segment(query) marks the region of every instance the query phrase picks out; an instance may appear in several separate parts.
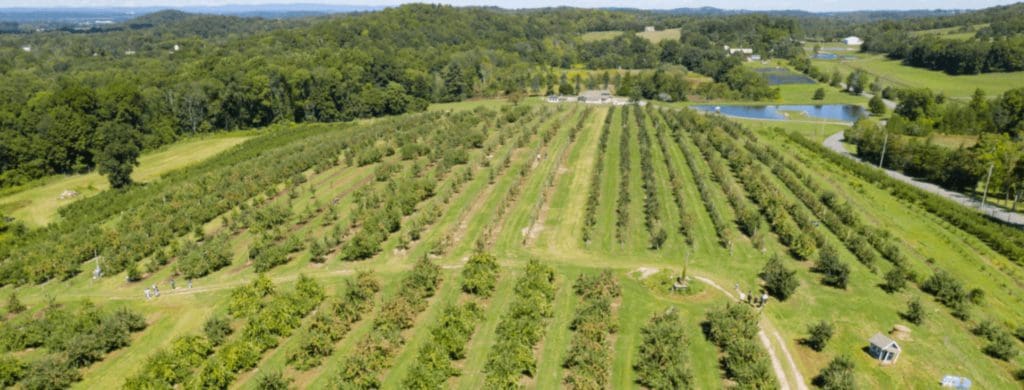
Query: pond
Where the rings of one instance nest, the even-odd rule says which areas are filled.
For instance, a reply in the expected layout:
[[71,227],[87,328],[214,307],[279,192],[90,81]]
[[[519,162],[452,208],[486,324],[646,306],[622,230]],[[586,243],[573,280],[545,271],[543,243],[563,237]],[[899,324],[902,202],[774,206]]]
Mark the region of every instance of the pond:
[[826,105],[724,105],[720,106],[706,105],[695,105],[690,107],[697,110],[707,112],[717,112],[729,116],[757,119],[788,119],[784,112],[805,112],[810,119],[825,119],[834,121],[853,122],[868,115],[864,108],[856,105],[838,104],[828,104]]

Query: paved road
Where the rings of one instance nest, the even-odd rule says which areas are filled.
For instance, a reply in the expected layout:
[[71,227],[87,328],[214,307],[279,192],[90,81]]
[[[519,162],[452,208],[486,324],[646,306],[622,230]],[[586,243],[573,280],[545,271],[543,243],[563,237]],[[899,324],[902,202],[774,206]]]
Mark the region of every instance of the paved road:
[[[939,195],[962,205],[973,208],[996,219],[1019,226],[1024,225],[1024,214],[1008,211],[1002,208],[988,204],[982,204],[980,201],[963,194],[945,189],[937,185],[919,180],[889,169],[883,170],[891,177],[933,194]],[[856,160],[860,161],[843,147],[844,132],[841,131],[830,136],[824,141],[823,145],[840,154]]]

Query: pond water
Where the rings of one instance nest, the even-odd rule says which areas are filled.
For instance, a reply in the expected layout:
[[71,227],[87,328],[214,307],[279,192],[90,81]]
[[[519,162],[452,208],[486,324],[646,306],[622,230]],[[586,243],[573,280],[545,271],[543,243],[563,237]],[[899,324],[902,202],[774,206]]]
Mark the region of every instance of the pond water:
[[695,105],[690,107],[699,111],[712,112],[718,112],[725,115],[745,118],[760,119],[787,119],[783,112],[790,111],[797,111],[806,113],[812,119],[825,119],[834,121],[853,122],[868,115],[866,111],[862,106],[841,104],[829,104],[827,105],[724,105],[720,106],[706,105]]

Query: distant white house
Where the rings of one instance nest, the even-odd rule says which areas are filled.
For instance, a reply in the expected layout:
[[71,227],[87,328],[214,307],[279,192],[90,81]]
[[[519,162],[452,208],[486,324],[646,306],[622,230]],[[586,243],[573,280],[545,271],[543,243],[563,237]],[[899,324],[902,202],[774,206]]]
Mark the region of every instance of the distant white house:
[[843,38],[842,41],[847,45],[861,45],[864,43],[862,39],[856,36],[848,36],[850,37]]
[[173,51],[175,51],[175,52],[180,50],[180,46],[177,44],[176,43],[173,47]]
[[653,26],[645,26],[645,32],[655,32],[656,30],[657,29]]
[[32,48],[30,45],[26,45],[21,48],[24,52],[31,52]]

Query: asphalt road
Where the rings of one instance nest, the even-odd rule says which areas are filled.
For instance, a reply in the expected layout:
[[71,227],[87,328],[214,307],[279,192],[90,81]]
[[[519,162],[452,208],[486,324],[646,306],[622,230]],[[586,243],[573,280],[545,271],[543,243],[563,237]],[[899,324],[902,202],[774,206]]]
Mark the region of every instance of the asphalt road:
[[[889,176],[923,190],[946,198],[964,206],[970,207],[995,219],[1019,226],[1024,225],[1024,214],[1008,211],[1002,208],[988,204],[982,204],[980,201],[958,192],[951,191],[934,184],[922,181],[892,170],[883,169]],[[843,155],[855,160],[860,161],[843,147],[844,132],[841,131],[828,137],[823,143],[823,145],[839,154]]]

